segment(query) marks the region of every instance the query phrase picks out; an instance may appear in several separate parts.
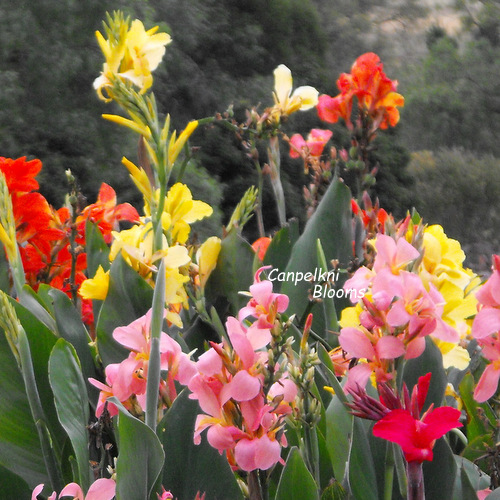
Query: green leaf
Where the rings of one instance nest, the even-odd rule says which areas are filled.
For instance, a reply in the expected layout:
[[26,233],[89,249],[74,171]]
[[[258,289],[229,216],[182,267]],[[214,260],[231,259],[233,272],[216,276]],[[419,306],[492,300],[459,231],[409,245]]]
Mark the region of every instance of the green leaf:
[[444,438],[437,440],[433,450],[433,458],[432,462],[426,461],[423,464],[423,469],[425,492],[425,497],[431,499],[448,500],[452,500],[454,483],[457,472],[457,465],[453,454],[448,444]]
[[81,364],[83,376],[86,382],[87,390],[93,397],[93,399],[97,399],[98,391],[93,385],[88,382],[89,377],[97,378],[95,365],[89,345],[91,340],[78,312],[67,295],[62,291],[52,288],[49,294],[53,301],[56,321],[59,332],[62,337],[72,344],[75,349]]
[[[491,450],[495,448],[495,442],[492,433],[477,436],[472,440],[468,441],[467,445],[461,453],[463,457],[471,461],[477,461]],[[481,462],[477,464],[481,466]]]
[[217,297],[225,297],[229,302],[232,314],[236,314],[237,311],[243,307],[249,299],[240,295],[239,291],[247,291],[253,282],[252,265],[255,253],[249,243],[240,236],[237,231],[231,231],[222,240],[216,268],[211,275],[206,290],[207,298],[210,302],[214,303]]
[[89,417],[89,408],[87,390],[76,351],[70,343],[63,339],[59,339],[53,348],[49,363],[49,379],[54,395],[59,421],[67,433],[73,447],[78,468],[78,476],[77,481],[85,492],[89,489],[91,477],[90,472],[88,447],[89,439],[87,428]]
[[8,260],[7,260],[3,244],[0,244],[0,290],[8,294],[10,289],[9,274],[10,273]]
[[365,426],[360,419],[354,418],[353,421],[351,445],[349,450],[348,473],[348,481],[351,492],[355,500],[377,500],[379,497],[377,480],[370,443],[366,432],[371,432],[371,426]]
[[92,223],[89,218],[86,223],[85,232],[85,246],[87,258],[87,267],[88,277],[94,277],[100,264],[106,272],[110,267],[109,258],[110,249],[104,240],[103,236],[97,225],[97,224]]
[[500,488],[499,488],[497,489],[496,489],[491,493],[487,496],[485,500],[500,500]]
[[467,435],[469,442],[475,441],[477,437],[486,435],[496,428],[496,419],[490,407],[487,403],[477,403],[473,397],[475,385],[474,379],[472,374],[469,371],[463,378],[459,386],[460,395],[468,415],[467,426]]
[[[338,259],[341,268],[346,268],[352,258],[352,244],[351,195],[346,185],[335,179],[331,184],[321,201],[316,211],[308,222],[303,233],[293,247],[292,254],[286,268],[286,272],[314,273],[317,266],[317,252],[316,247],[318,238],[324,250],[326,261],[329,262],[334,259]],[[289,296],[290,300],[289,310],[297,314],[300,318],[304,313],[309,301],[310,281],[302,280],[296,284],[292,281],[285,281],[282,286],[281,291]],[[313,330],[326,338],[324,333],[326,327],[322,310],[316,305],[311,309],[314,314]],[[336,305],[337,312],[341,310],[345,302],[336,300],[340,303]],[[338,288],[342,286],[344,279],[337,283]]]
[[34,488],[37,484],[49,481],[45,467],[37,431],[33,421],[30,408],[24,386],[24,382],[14,357],[6,340],[3,330],[0,330],[0,364],[1,368],[0,374],[0,465],[13,472],[27,482],[30,488]]
[[146,500],[150,498],[157,498],[152,496],[156,483],[162,469],[165,457],[165,453],[154,431],[141,421],[130,414],[116,398],[109,398],[120,410],[118,421],[119,454],[116,465],[116,481],[117,485],[116,494],[117,500]]
[[0,466],[0,498],[3,500],[29,500],[31,497],[32,489],[29,488],[27,484],[22,478],[3,467]]
[[152,307],[153,288],[125,262],[122,256],[118,255],[111,265],[109,290],[100,312],[96,328],[98,347],[99,353],[105,366],[111,363],[121,362],[130,352],[113,339],[112,334],[115,328],[126,325],[144,315]]
[[166,489],[171,491],[175,498],[184,499],[194,499],[197,492],[206,493],[207,500],[223,500],[227,499],[236,500],[242,499],[241,491],[224,455],[220,455],[217,450],[211,447],[204,437],[199,445],[194,444],[193,439],[196,417],[201,412],[197,401],[189,398],[189,390],[184,390],[178,396],[159,425],[157,433],[166,452],[165,462],[162,478],[162,483]]
[[482,472],[475,464],[461,457],[455,455],[454,458],[461,473],[456,476],[453,496],[453,500],[461,500],[465,498],[475,498],[472,493],[489,487],[490,481],[490,477]]
[[418,383],[418,378],[425,375],[430,372],[432,374],[429,389],[424,407],[426,410],[432,403],[437,407],[442,405],[445,391],[447,384],[447,379],[442,360],[442,354],[431,338],[426,337],[426,344],[425,351],[418,357],[407,361],[404,367],[404,381],[407,385],[411,394],[412,388]]
[[293,447],[290,452],[280,478],[275,500],[302,500],[306,499],[310,500],[319,499],[318,492],[318,486],[315,482],[313,477],[307,468],[301,455],[297,447]]
[[[270,265],[279,271],[283,271],[285,270],[291,255],[293,247],[299,237],[299,225],[297,219],[292,219],[274,235],[264,257],[263,265]],[[282,283],[281,281],[275,281],[275,291],[279,291]]]
[[32,288],[27,285],[25,285],[19,293],[19,302],[27,309],[42,323],[50,330],[55,333],[57,332],[56,324],[54,320],[47,310],[43,301],[43,298],[38,296],[36,292]]

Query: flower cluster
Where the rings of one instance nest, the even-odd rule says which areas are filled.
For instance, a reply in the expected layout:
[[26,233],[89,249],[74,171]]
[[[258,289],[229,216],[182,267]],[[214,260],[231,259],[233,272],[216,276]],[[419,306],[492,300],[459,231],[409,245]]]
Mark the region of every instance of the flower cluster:
[[102,100],[110,100],[103,95],[103,89],[109,90],[113,85],[112,81],[117,77],[123,81],[132,83],[140,89],[141,93],[150,88],[153,81],[151,72],[155,70],[161,61],[165,52],[165,46],[171,42],[171,37],[165,33],[157,33],[158,26],[146,31],[143,24],[140,20],[135,20],[131,23],[117,12],[114,18],[109,17],[108,25],[104,25],[108,40],[97,30],[96,34],[97,40],[106,60],[101,74],[94,82],[94,86]]
[[357,307],[344,310],[341,320],[342,328],[339,339],[340,345],[350,358],[367,360],[348,371],[348,386],[353,387],[357,384],[363,387],[373,372],[378,382],[383,382],[392,378],[393,360],[402,356],[408,359],[418,357],[425,348],[425,336],[431,335],[446,342],[458,342],[458,332],[442,320],[444,299],[432,283],[426,288],[419,275],[407,269],[420,257],[420,252],[402,237],[395,239],[385,234],[378,234],[374,244],[376,255],[372,269],[361,267],[344,285],[345,290],[356,290],[356,297],[360,297],[360,292],[368,290]]
[[361,120],[369,119],[372,132],[378,128],[385,129],[389,126],[395,127],[399,120],[399,112],[397,108],[404,105],[404,98],[396,92],[398,82],[388,79],[383,70],[383,64],[375,53],[366,53],[356,59],[351,69],[351,73],[342,73],[336,83],[341,93],[333,98],[327,95],[320,95],[318,105],[318,114],[321,119],[330,123],[335,123],[340,118],[344,119],[347,126],[352,129],[351,115],[354,99],[357,99]]
[[[240,310],[238,318],[229,317],[226,323],[228,339],[219,344],[211,343],[211,348],[200,356],[196,364],[197,373],[187,385],[192,392],[190,397],[198,400],[204,414],[197,416],[194,440],[199,444],[201,432],[206,429],[208,442],[221,453],[225,450],[229,462],[235,470],[252,471],[258,469],[267,470],[280,461],[281,446],[286,445],[284,430],[284,418],[292,412],[291,404],[297,393],[296,385],[281,371],[272,354],[263,349],[271,342],[280,328],[279,315],[288,307],[288,296],[272,293],[272,282],[259,280],[262,268],[256,273],[255,282],[250,288],[251,298],[246,307]],[[254,318],[252,322],[244,321],[250,317]]]
[[[91,377],[90,382],[101,391],[95,415],[99,417],[107,404],[107,410],[111,416],[118,414],[118,408],[113,403],[107,403],[107,398],[114,396],[128,409],[136,415],[142,415],[143,410],[146,406],[146,393],[151,340],[151,322],[152,310],[149,310],[145,315],[126,326],[116,328],[113,333],[113,338],[130,351],[128,357],[120,363],[108,364],[105,370],[106,380],[105,384]],[[167,373],[166,380],[161,379],[159,388],[162,406],[170,406],[177,395],[175,380],[186,386],[195,372],[194,365],[187,354],[183,353],[180,345],[170,336],[162,332],[160,338],[161,369]]]
[[493,265],[492,274],[487,281],[475,295],[479,303],[479,309],[472,326],[472,334],[482,349],[482,354],[489,362],[482,374],[474,392],[474,398],[479,402],[484,402],[491,398],[496,393],[500,376],[500,255],[495,255],[493,259]]

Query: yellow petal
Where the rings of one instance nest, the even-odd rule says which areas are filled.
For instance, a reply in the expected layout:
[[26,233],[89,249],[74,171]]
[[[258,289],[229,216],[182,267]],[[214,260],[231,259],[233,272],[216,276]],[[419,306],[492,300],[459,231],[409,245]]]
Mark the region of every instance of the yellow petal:
[[82,298],[87,299],[105,300],[108,292],[109,284],[109,271],[105,272],[101,265],[99,266],[94,277],[94,278],[85,280],[81,285],[79,290],[79,294]]
[[176,246],[169,247],[166,256],[164,260],[166,268],[177,268],[188,264],[191,259],[190,259],[188,251],[186,247],[179,245],[174,245]]
[[194,131],[198,125],[198,121],[192,121],[188,123],[188,124],[176,140],[175,130],[172,134],[168,150],[168,159],[169,165],[173,165],[175,162],[185,144]]
[[103,113],[102,117],[108,120],[129,128],[134,131],[143,136],[147,139],[151,139],[151,133],[150,128],[134,121],[130,120],[118,115],[104,114]]
[[208,278],[216,266],[221,247],[221,240],[217,237],[210,237],[199,248],[196,256],[199,268],[199,278],[201,287],[204,288]]
[[310,109],[314,107],[318,104],[318,98],[319,92],[314,88],[310,86],[300,86],[293,92],[292,99],[296,97],[300,98],[300,110],[305,111]]
[[189,211],[183,219],[186,222],[190,224],[201,219],[212,215],[213,211],[212,207],[208,204],[202,201],[197,200],[193,200],[191,209]]
[[291,71],[288,67],[281,63],[274,71],[275,87],[275,91],[278,102],[284,105],[291,93],[292,89],[293,81]]

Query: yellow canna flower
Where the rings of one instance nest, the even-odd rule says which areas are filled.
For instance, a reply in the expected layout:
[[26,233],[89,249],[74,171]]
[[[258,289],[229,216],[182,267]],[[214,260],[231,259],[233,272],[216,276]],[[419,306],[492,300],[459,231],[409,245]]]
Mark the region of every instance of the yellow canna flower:
[[99,266],[94,277],[90,279],[85,280],[81,285],[79,291],[79,295],[84,299],[105,300],[108,292],[109,286],[109,271],[105,272],[101,265]]
[[197,200],[193,200],[191,192],[187,186],[181,183],[176,183],[170,189],[166,198],[164,211],[170,216],[170,230],[172,241],[184,244],[188,238],[191,224],[212,214],[213,210],[207,203]]
[[318,91],[314,88],[310,86],[304,86],[298,87],[292,94],[293,82],[292,75],[290,69],[281,63],[274,71],[275,87],[273,95],[275,104],[271,111],[271,114],[277,122],[283,116],[287,116],[299,110],[305,111],[312,108],[318,104]]
[[210,275],[216,266],[221,247],[221,240],[217,237],[210,237],[201,245],[197,252],[196,257],[199,268],[199,279],[201,288],[204,288]]
[[99,31],[96,32],[96,38],[105,58],[102,74],[94,81],[94,87],[101,99],[108,101],[111,99],[104,96],[103,90],[111,88],[115,78],[130,82],[139,88],[141,93],[146,92],[152,85],[152,73],[158,66],[165,52],[165,46],[171,42],[171,37],[166,33],[157,33],[158,26],[146,31],[143,24],[140,20],[135,20],[129,26],[129,18],[125,19],[121,13],[117,11],[113,18],[108,18],[109,25],[105,27],[108,37],[107,41]]

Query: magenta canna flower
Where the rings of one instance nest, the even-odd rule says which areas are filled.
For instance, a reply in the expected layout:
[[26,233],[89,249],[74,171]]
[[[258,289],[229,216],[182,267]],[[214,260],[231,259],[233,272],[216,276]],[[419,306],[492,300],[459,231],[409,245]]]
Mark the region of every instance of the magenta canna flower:
[[[68,497],[78,500],[111,500],[115,497],[116,485],[115,481],[111,479],[102,478],[96,480],[90,487],[86,495],[85,496],[80,486],[76,483],[71,483],[65,486],[59,495],[59,498]],[[32,500],[36,500],[38,495],[42,492],[44,484],[39,484],[33,491],[32,496]],[[54,491],[48,498],[48,500],[57,500],[57,495]]]

